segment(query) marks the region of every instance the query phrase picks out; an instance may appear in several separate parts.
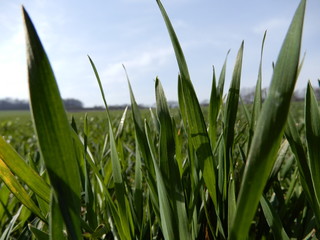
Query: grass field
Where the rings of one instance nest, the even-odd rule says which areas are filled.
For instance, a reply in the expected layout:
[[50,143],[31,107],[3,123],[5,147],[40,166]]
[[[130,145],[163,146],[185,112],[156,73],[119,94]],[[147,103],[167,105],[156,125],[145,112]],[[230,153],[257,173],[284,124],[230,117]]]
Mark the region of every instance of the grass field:
[[291,98],[303,61],[299,58],[306,1],[301,1],[294,16],[274,67],[274,71],[267,98],[262,103],[262,65],[264,38],[262,43],[260,67],[257,71],[257,82],[253,106],[243,105],[239,95],[244,43],[240,45],[228,92],[224,94],[226,59],[219,75],[213,74],[209,107],[203,109],[199,104],[178,39],[162,4],[157,0],[158,5],[166,24],[179,67],[178,86],[179,109],[169,109],[160,80],[155,80],[156,109],[141,111],[136,103],[134,92],[128,79],[132,110],[117,112],[109,111],[98,72],[91,57],[89,61],[99,84],[106,110],[98,113],[66,113],[50,63],[28,13],[23,9],[26,33],[31,114],[24,112],[3,112],[0,117],[0,240],[11,239],[73,239],[164,239],[168,240],[225,239],[320,239],[320,147],[320,117],[319,106],[312,87],[308,82],[304,104],[292,105]]

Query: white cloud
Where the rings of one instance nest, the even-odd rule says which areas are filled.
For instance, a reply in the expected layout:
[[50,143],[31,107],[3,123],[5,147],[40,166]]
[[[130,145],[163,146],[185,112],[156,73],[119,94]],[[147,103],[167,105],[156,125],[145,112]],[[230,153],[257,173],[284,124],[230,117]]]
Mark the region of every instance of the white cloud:
[[166,48],[159,48],[146,50],[146,51],[131,53],[127,56],[135,56],[121,62],[120,61],[110,64],[103,70],[101,75],[105,83],[109,84],[117,82],[118,83],[122,83],[126,82],[124,70],[122,64],[126,67],[129,72],[133,72],[136,77],[143,74],[147,74],[157,69],[165,64],[168,60],[169,56],[173,54],[173,51],[171,47]]

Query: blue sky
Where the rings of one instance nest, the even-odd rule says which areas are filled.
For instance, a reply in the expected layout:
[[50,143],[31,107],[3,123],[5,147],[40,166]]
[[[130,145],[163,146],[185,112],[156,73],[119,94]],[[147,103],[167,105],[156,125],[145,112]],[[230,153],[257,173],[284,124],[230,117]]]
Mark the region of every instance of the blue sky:
[[[155,0],[123,0],[111,1],[99,0],[93,1],[57,0],[53,1],[45,0],[7,1],[1,2],[0,15],[0,98],[6,97],[28,99],[28,92],[23,21],[21,15],[21,3],[25,6],[33,21],[51,62],[63,98],[78,98],[87,106],[102,105],[102,101],[97,83],[87,57],[88,53],[94,61],[101,77],[108,104],[120,104],[129,103],[129,92],[122,64],[126,66],[136,98],[137,102],[151,105],[155,102],[154,89],[154,80],[157,75],[162,83],[168,100],[177,100],[177,82],[178,68],[165,25]],[[272,70],[272,61],[276,61],[277,56],[286,32],[299,1],[295,0],[242,1],[190,0],[162,0],[164,5],[173,24],[185,54],[192,80],[200,102],[209,98],[210,94],[213,64],[219,74],[227,52],[231,49],[228,59],[226,89],[229,85],[236,55],[242,41],[245,41],[243,68],[241,84],[242,88],[254,87],[256,80],[260,54],[261,43],[264,31],[268,30],[263,61],[263,87],[269,86]],[[296,87],[305,88],[309,78],[315,86],[320,75],[320,1],[309,0],[305,20],[302,54],[306,52],[305,63]]]

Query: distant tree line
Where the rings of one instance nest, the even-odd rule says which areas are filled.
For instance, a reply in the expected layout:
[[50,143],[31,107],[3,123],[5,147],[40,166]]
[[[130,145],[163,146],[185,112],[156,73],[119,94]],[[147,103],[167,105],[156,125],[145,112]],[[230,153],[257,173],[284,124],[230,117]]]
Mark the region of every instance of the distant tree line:
[[[240,94],[242,99],[245,103],[252,103],[254,100],[255,93],[255,89],[253,88],[245,88],[247,89],[242,89]],[[298,102],[300,101],[304,101],[304,100],[306,93],[306,89],[299,89],[294,92],[292,97],[292,101]],[[314,91],[317,99],[320,101],[320,88],[314,88]],[[267,96],[267,91],[269,91],[265,88],[263,89],[262,90],[262,99],[264,100]]]
[[[29,104],[29,102],[25,100],[15,99],[10,98],[6,98],[4,99],[0,99],[0,110],[28,110],[30,109]],[[71,98],[69,98],[63,100],[65,108],[68,110],[82,110],[83,108],[83,103],[79,100]]]

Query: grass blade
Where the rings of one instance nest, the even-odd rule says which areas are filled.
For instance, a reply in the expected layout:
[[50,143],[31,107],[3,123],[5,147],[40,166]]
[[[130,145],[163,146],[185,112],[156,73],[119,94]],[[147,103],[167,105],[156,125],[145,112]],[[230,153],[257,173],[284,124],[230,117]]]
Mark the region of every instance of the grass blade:
[[260,115],[250,149],[248,159],[246,164],[238,198],[236,214],[233,222],[230,239],[246,239],[252,220],[254,216],[265,185],[272,169],[276,158],[276,154],[280,145],[289,109],[290,102],[297,76],[299,61],[301,42],[303,24],[306,1],[302,0],[296,12],[289,29],[280,52],[274,71],[269,93]]
[[80,178],[77,159],[76,159],[70,132],[70,128],[55,78],[48,59],[35,29],[27,13],[23,8],[23,14],[25,22],[27,44],[28,72],[31,107],[34,122],[42,155],[49,175],[50,181],[53,187],[56,200],[58,203],[70,237],[72,239],[81,239],[80,222]]
[[305,118],[306,136],[308,149],[309,163],[310,171],[314,189],[318,205],[320,206],[320,171],[319,173],[320,165],[320,150],[319,146],[320,140],[320,115],[319,108],[315,94],[310,82],[309,81],[307,89],[305,103]]
[[191,140],[197,154],[201,171],[203,171],[203,177],[215,206],[217,206],[216,187],[216,175],[214,167],[211,146],[204,119],[197,97],[190,78],[186,62],[180,45],[177,37],[171,23],[163,6],[160,0],[157,0],[158,5],[167,27],[176,56],[176,58],[180,72],[179,84],[180,84],[179,91],[181,96],[178,101],[182,100],[184,102],[179,102],[180,107],[185,111],[182,115],[185,124],[190,132]]
[[258,75],[257,83],[256,85],[252,111],[250,128],[249,130],[248,149],[250,149],[251,142],[256,125],[261,111],[262,103],[262,93],[261,89],[262,81],[262,61],[264,46],[265,41],[266,37],[267,31],[265,31],[262,42],[260,58],[260,61]]
[[174,220],[173,212],[172,208],[170,204],[169,195],[165,186],[165,182],[162,174],[157,162],[155,155],[155,151],[153,148],[151,136],[149,127],[145,121],[145,130],[149,146],[151,150],[151,155],[156,175],[156,182],[159,199],[158,198],[159,204],[160,216],[161,222],[160,220],[161,227],[164,237],[164,239],[169,240],[179,239],[178,236],[175,226],[176,226],[176,224]]
[[42,199],[49,203],[50,199],[50,188],[46,182],[32,169],[18,153],[14,150],[12,146],[5,141],[1,136],[0,138],[0,158],[16,176],[29,186],[30,189]]
[[8,167],[2,160],[0,157],[0,173],[1,173],[0,177],[2,180],[18,200],[23,204],[30,210],[44,221],[46,222],[45,218],[42,214],[40,210],[31,198],[23,187],[18,181],[12,173]]
[[123,231],[126,240],[127,239],[131,239],[132,227],[130,223],[132,223],[132,218],[130,210],[128,209],[129,203],[128,205],[128,200],[126,195],[125,186],[122,178],[121,171],[120,161],[118,155],[116,145],[114,138],[112,127],[110,121],[109,124],[109,128],[110,142],[111,154],[112,168],[113,178],[115,186],[115,190],[118,203],[118,210],[121,223],[121,227]]
[[276,211],[267,199],[263,196],[262,196],[260,200],[260,204],[261,204],[264,215],[268,223],[268,224],[272,230],[273,236],[274,234],[274,239],[290,240],[282,225],[280,218],[277,213]]

